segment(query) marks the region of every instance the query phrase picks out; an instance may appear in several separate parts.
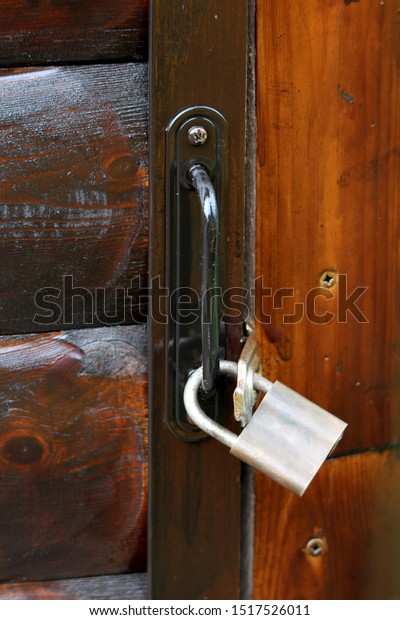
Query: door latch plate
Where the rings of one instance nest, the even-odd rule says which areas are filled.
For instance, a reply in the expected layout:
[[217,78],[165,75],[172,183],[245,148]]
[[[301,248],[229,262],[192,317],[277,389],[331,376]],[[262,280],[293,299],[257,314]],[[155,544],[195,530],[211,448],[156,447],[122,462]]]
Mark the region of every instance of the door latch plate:
[[[181,439],[191,442],[203,440],[208,436],[188,420],[183,401],[183,391],[190,372],[201,363],[201,301],[200,297],[201,227],[201,217],[196,194],[188,180],[187,173],[194,164],[200,164],[206,169],[213,183],[220,208],[221,251],[220,258],[220,290],[224,290],[227,259],[223,241],[227,231],[228,159],[228,132],[226,119],[216,110],[206,106],[192,106],[179,112],[171,121],[166,130],[166,154],[167,238],[166,279],[168,290],[168,363],[166,367],[166,420],[171,431]],[[218,419],[218,397],[202,398],[202,405],[212,419]],[[224,358],[224,335],[221,329],[220,336],[221,358]]]

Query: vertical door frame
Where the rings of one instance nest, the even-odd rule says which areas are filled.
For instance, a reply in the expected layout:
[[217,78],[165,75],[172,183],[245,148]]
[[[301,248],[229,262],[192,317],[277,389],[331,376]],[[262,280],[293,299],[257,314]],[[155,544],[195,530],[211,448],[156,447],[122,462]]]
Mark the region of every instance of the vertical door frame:
[[[228,267],[224,277],[227,288],[244,285],[244,240],[247,66],[248,48],[248,0],[239,0],[233,4],[231,0],[150,0],[150,285],[152,292],[149,316],[149,398],[150,404],[149,442],[149,596],[153,599],[238,599],[240,594],[241,530],[241,463],[230,456],[226,448],[214,440],[207,440],[197,443],[187,443],[173,436],[166,423],[169,358],[166,325],[159,321],[159,302],[162,298],[168,308],[168,292],[162,291],[168,284],[165,267],[166,245],[166,127],[180,110],[193,105],[210,106],[220,111],[228,122],[229,179],[229,229],[226,239],[220,239],[228,255]],[[227,326],[227,356],[232,360],[237,358],[242,325]]]

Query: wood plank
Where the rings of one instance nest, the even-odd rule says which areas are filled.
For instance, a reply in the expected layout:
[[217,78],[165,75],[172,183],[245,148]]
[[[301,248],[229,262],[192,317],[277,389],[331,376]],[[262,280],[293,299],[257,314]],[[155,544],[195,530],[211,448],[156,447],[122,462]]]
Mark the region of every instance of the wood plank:
[[[256,529],[254,599],[398,599],[400,595],[400,532],[398,527],[400,516],[400,452],[398,447],[384,452],[377,451],[329,460],[321,469],[313,483],[301,499],[265,477],[259,476],[256,482]],[[317,557],[306,553],[307,543],[314,538],[322,539],[326,551]]]
[[[258,0],[258,162],[257,273],[274,292],[288,288],[294,290],[294,298],[282,301],[275,295],[275,310],[270,297],[264,299],[264,313],[273,317],[270,324],[259,320],[257,330],[265,373],[284,382],[347,421],[349,426],[338,450],[344,452],[396,443],[400,441],[399,406],[399,291],[400,263],[398,259],[400,157],[400,70],[398,36],[400,14],[395,0],[380,2],[293,1],[289,6],[271,0]],[[315,304],[316,314],[334,313],[330,323],[316,324],[317,317],[312,317],[313,293],[309,296],[309,317],[290,324],[286,316],[294,313],[293,301],[303,304],[311,290],[329,295],[331,299],[318,298]],[[361,286],[369,288],[356,302],[368,322],[362,323],[345,308],[347,275],[347,296]],[[320,277],[326,269],[343,275],[339,283],[329,289],[320,289]],[[261,317],[261,293],[259,289],[257,312]]]
[[144,570],[146,565],[147,445],[147,396],[146,329],[141,325],[0,338],[0,581],[57,579]]
[[[150,505],[151,541],[149,557],[150,597],[157,599],[221,599],[238,598],[240,586],[240,463],[231,457],[225,447],[213,440],[190,444],[176,438],[168,428],[166,418],[166,394],[171,394],[171,372],[165,372],[175,364],[169,352],[173,348],[167,338],[165,326],[157,321],[153,312],[150,339],[149,396],[150,400]],[[214,107],[226,117],[229,127],[228,147],[229,157],[229,229],[220,232],[229,272],[224,274],[228,287],[242,285],[244,269],[243,235],[244,209],[244,167],[246,103],[247,21],[247,0],[236,3],[234,14],[231,1],[197,0],[182,4],[172,4],[167,0],[155,0],[151,10],[151,113],[150,124],[151,158],[150,204],[151,235],[150,278],[157,278],[161,287],[166,286],[166,250],[165,129],[180,110],[197,103]],[[237,359],[242,325],[234,325],[227,329],[227,357]],[[229,408],[230,396],[226,390],[225,423],[230,424]]]
[[54,581],[8,584],[0,585],[0,600],[148,600],[147,587],[147,574],[130,574],[128,575],[108,576]]
[[132,277],[141,275],[146,283],[147,270],[147,66],[140,64],[56,68],[0,72],[0,95],[2,103],[0,114],[0,284],[1,299],[0,333],[19,333],[87,326],[112,325],[146,320],[138,309],[138,284],[130,291]]
[[114,0],[110,3],[106,0],[65,0],[50,3],[46,0],[2,0],[2,17],[0,27],[0,65],[23,65],[47,63],[58,63],[112,59],[145,60],[147,55],[147,24],[148,0]]

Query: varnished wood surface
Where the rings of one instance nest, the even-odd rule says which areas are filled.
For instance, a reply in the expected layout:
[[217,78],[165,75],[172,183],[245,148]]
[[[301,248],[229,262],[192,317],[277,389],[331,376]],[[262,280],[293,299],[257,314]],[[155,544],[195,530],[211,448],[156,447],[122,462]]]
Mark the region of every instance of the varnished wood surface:
[[145,60],[147,55],[147,0],[64,0],[3,0],[1,4],[0,45],[0,65],[23,65],[38,63],[58,63],[112,59]]
[[[274,293],[281,288],[294,288],[295,302],[304,304],[308,291],[319,287],[321,274],[328,269],[347,276],[348,295],[358,286],[369,287],[357,303],[369,322],[360,324],[350,314],[340,323],[337,309],[339,285],[329,289],[332,300],[316,299],[316,314],[335,313],[330,323],[318,325],[305,318],[296,324],[285,323],[283,314],[294,314],[293,300],[277,300],[273,310],[271,298],[264,299],[264,312],[271,317],[271,324],[257,322],[257,336],[261,351],[264,373],[273,379],[277,378],[350,423],[335,454],[339,454],[399,443],[399,292],[398,229],[399,199],[399,72],[398,3],[393,0],[383,2],[295,1],[289,4],[259,0],[257,4],[257,83],[258,143],[257,166],[257,274]],[[255,536],[255,596],[261,598],[382,598],[399,595],[398,536],[396,531],[399,514],[398,495],[399,474],[396,450],[338,459],[325,466],[302,500],[296,499],[259,475],[256,486],[257,514]],[[324,558],[309,558],[302,551],[308,539],[322,529],[330,550]],[[256,310],[261,315],[260,290]]]
[[[146,283],[147,267],[147,66],[140,64],[125,64],[10,71],[0,71],[0,93],[2,104],[0,111],[0,292],[1,299],[0,333],[18,333],[86,326],[112,325],[144,319],[138,312],[138,285],[128,294],[133,276],[141,276]],[[64,285],[66,276],[72,276],[71,286],[86,289],[78,292],[72,308],[71,297]],[[35,293],[45,287],[49,287],[47,300],[57,305],[49,305],[41,299],[35,304]],[[116,289],[123,286],[127,289],[116,302]],[[86,299],[78,298],[82,292]]]
[[[150,323],[151,360],[149,370],[150,422],[150,496],[151,547],[149,556],[150,596],[156,599],[228,599],[240,597],[240,462],[231,458],[225,447],[213,440],[190,444],[176,438],[167,427],[165,408],[169,385],[175,360],[170,359],[171,344],[166,337],[165,326],[154,320]],[[178,111],[196,103],[214,107],[225,116],[231,129],[229,133],[229,193],[227,230],[221,231],[221,247],[226,256],[228,271],[223,277],[230,287],[243,284],[244,261],[243,244],[244,201],[244,169],[247,36],[247,0],[239,0],[233,9],[230,0],[194,0],[188,3],[177,4],[162,0],[152,2],[151,25],[151,111],[150,128],[151,154],[150,215],[151,227],[150,278],[160,278],[161,285],[165,285],[166,229],[165,160],[165,128]],[[227,356],[235,360],[240,346],[241,325],[235,325],[227,333]],[[226,403],[221,408],[228,426],[233,419],[229,414],[230,393],[225,389]]]
[[0,581],[55,579],[145,570],[146,562],[147,446],[147,398],[146,329],[140,326],[73,331],[33,336],[1,337],[0,342]]
[[[400,534],[398,525],[400,517],[400,471],[399,448],[382,452],[371,452],[333,459],[326,463],[302,498],[297,497],[265,477],[258,477],[256,487],[256,526],[254,599],[398,599],[400,595]],[[325,553],[316,557],[305,553],[307,542],[314,538],[323,539],[326,549]]]
[[272,310],[270,299],[264,301],[265,311],[273,316],[271,324],[257,325],[265,372],[281,380],[347,421],[349,425],[338,452],[394,443],[400,441],[399,404],[399,264],[398,257],[400,133],[399,115],[400,97],[399,14],[397,1],[347,3],[336,1],[293,2],[288,6],[278,2],[260,0],[258,4],[258,157],[257,274],[272,291],[294,287],[296,303],[303,303],[309,290],[319,287],[320,276],[326,269],[347,275],[348,295],[358,286],[368,287],[357,304],[369,322],[361,324],[349,313],[343,323],[336,308],[339,299],[346,300],[338,285],[328,291],[332,299],[318,298],[315,313],[333,312],[334,318],[327,324],[316,324],[306,318],[293,325],[284,323],[283,313],[293,314],[291,299],[283,301],[283,310]]
[[76,579],[67,579],[59,581],[36,582],[0,585],[0,600],[132,600],[148,600],[147,587],[147,574],[130,574],[128,575],[110,575],[97,577]]

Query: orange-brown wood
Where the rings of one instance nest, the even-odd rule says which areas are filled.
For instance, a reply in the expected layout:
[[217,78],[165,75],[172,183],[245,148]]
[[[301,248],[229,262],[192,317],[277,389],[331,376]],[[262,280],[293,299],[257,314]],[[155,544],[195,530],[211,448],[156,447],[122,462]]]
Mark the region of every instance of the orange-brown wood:
[[[399,287],[400,265],[398,257],[400,130],[400,52],[398,32],[400,17],[396,0],[351,3],[335,0],[283,3],[270,0],[260,0],[258,4],[257,55],[258,109],[257,274],[275,294],[275,311],[269,297],[264,300],[264,314],[273,316],[270,324],[258,322],[257,331],[266,373],[281,380],[347,421],[350,425],[339,447],[340,452],[394,443],[400,440],[398,407],[399,381]],[[348,296],[358,287],[368,287],[356,302],[368,322],[361,324],[346,308],[346,275]],[[327,269],[344,275],[331,289],[319,289],[321,276]],[[308,296],[308,316],[293,324],[287,316],[294,313],[293,301],[303,304]],[[333,313],[330,323],[316,324],[319,319],[313,315],[313,294],[328,294],[332,299],[317,298],[315,305],[316,314]],[[275,293],[283,288],[293,289],[295,298],[282,300],[283,291]],[[261,290],[256,311],[261,315]]]
[[74,331],[32,336],[4,337],[0,339],[0,581],[53,579],[125,572],[130,570],[143,571],[146,565],[147,443],[147,394],[146,329],[141,326]]
[[3,0],[1,4],[0,43],[0,65],[66,62],[117,58],[141,60],[147,56],[147,40],[148,4],[147,0],[59,0]]
[[[255,549],[255,566],[254,599],[398,599],[400,592],[400,498],[399,494],[400,470],[399,450],[395,448],[382,452],[373,452],[332,459],[325,464],[310,487],[300,499],[265,477],[258,478],[256,486],[256,512],[257,534]],[[325,552],[317,557],[306,552],[307,543],[314,538],[322,539]]]
[[[281,3],[273,0],[257,0],[257,112],[258,116],[256,272],[272,292],[258,289],[256,330],[265,374],[282,381],[347,421],[349,425],[335,454],[399,444],[400,438],[399,407],[399,281],[398,238],[399,233],[400,83],[399,11],[397,1],[356,2],[337,0]],[[303,499],[296,499],[260,475],[256,482],[257,512],[255,538],[255,596],[259,598],[384,598],[399,595],[399,540],[396,530],[399,514],[398,494],[399,472],[396,451],[341,458],[326,465]],[[323,558],[307,557],[302,550],[308,539],[317,533],[326,538],[329,551]],[[355,291],[356,304],[346,313],[346,299]],[[326,272],[333,278],[330,288],[320,287]]]
[[147,281],[147,167],[147,66],[140,64],[56,68],[0,72],[0,92],[2,104],[0,114],[0,282],[1,299],[0,333],[17,333],[87,326],[112,325],[146,319],[138,310],[138,282],[131,283],[134,276],[142,276],[142,287]]

